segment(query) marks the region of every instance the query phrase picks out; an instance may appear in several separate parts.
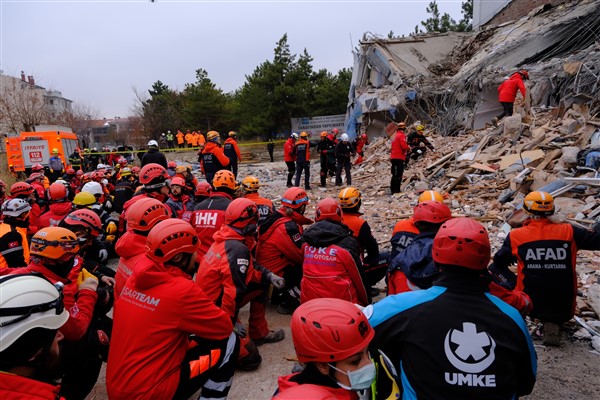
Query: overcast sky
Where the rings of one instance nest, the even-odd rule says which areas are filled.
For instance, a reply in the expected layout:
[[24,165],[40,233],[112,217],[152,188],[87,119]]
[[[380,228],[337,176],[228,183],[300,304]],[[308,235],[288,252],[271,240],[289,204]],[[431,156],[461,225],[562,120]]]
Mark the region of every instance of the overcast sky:
[[[314,69],[325,68],[334,73],[344,67],[352,67],[352,50],[366,31],[386,37],[390,29],[397,35],[408,34],[425,18],[428,1],[233,1],[156,0],[155,4],[148,0],[76,1],[0,0],[0,68],[8,75],[19,76],[22,69],[26,75],[33,75],[39,85],[61,91],[64,97],[96,109],[100,117],[128,116],[134,101],[133,87],[146,92],[157,79],[177,90],[195,79],[195,69],[205,68],[211,80],[226,93],[237,89],[261,62],[272,58],[276,43],[286,32],[292,53],[299,54],[306,48],[312,57]],[[441,12],[447,12],[458,21],[461,15],[461,1],[437,1]]]

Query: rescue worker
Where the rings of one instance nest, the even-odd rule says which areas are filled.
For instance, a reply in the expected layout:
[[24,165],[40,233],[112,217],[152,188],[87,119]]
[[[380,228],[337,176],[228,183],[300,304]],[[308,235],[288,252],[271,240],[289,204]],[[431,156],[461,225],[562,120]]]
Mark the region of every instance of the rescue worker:
[[188,148],[192,148],[193,146],[193,135],[190,131],[189,129],[188,129],[185,135],[185,140]]
[[221,170],[227,170],[229,166],[230,160],[225,154],[220,142],[220,134],[214,130],[207,133],[207,142],[200,156],[200,163],[202,171],[205,175],[207,182],[212,182],[216,173]]
[[354,163],[354,165],[358,165],[362,163],[364,156],[364,147],[369,144],[368,137],[366,133],[363,133],[353,141],[352,145],[354,149],[358,155]]
[[492,120],[495,125],[499,120],[505,116],[512,116],[513,114],[514,105],[518,92],[520,91],[524,102],[526,94],[526,89],[523,81],[529,79],[529,74],[527,70],[521,69],[523,70],[518,71],[513,74],[498,87],[498,100],[501,104],[503,108],[503,112]]
[[113,199],[112,203],[112,207],[113,211],[119,214],[123,211],[124,204],[132,198],[135,192],[135,189],[133,179],[133,175],[129,167],[123,167],[120,172],[120,177],[115,186]]
[[29,222],[29,217],[31,206],[26,200],[18,198],[7,200],[2,204],[1,209],[3,217],[2,223],[0,223],[0,269],[25,267],[29,264],[30,255],[29,244],[27,238],[27,229]]
[[241,185],[242,189],[243,197],[251,200],[257,205],[259,214],[258,223],[259,225],[263,223],[274,211],[274,207],[272,201],[259,195],[258,191],[261,185],[259,179],[253,176],[247,176],[242,180]]
[[223,147],[224,153],[229,159],[229,168],[233,173],[237,179],[238,166],[238,162],[241,162],[241,153],[239,147],[237,143],[237,133],[233,131],[228,132],[228,137],[225,141]]
[[409,149],[403,129],[407,128],[404,122],[398,123],[398,128],[393,139],[392,139],[390,160],[391,162],[391,170],[392,176],[390,185],[392,194],[399,193],[400,191],[404,169],[404,165],[407,153]]
[[451,211],[444,203],[436,201],[419,202],[415,207],[412,220],[419,232],[407,247],[392,260],[388,272],[388,295],[396,294],[413,290],[426,289],[431,287],[439,271],[433,260],[432,250],[434,238],[443,223],[452,218]]
[[172,177],[174,176],[176,172],[177,164],[175,161],[169,161],[167,164],[167,172],[171,178]]
[[55,286],[43,277],[28,274],[6,276],[0,278],[0,291],[2,295],[0,301],[0,399],[26,399],[53,400],[59,398],[60,387],[54,383],[60,377],[60,343],[63,337],[59,330],[69,318],[69,311],[64,308],[61,285]]
[[318,203],[315,214],[315,223],[306,229],[303,235],[304,244],[303,249],[304,256],[302,269],[303,273],[301,284],[301,304],[316,298],[337,298],[364,306],[370,304],[371,299],[366,289],[366,278],[362,272],[362,264],[359,254],[360,248],[350,229],[342,223],[342,209],[334,198],[325,198]]
[[[237,188],[237,183],[231,171],[225,170],[221,170],[216,173],[212,182],[213,189],[208,198],[196,205],[194,211],[189,217],[189,222],[195,229],[200,242],[198,249],[198,259],[200,262],[214,241],[213,235],[218,231],[223,223],[226,209],[233,199],[234,194]],[[182,219],[187,220],[186,215]]]
[[42,212],[42,210],[37,199],[37,193],[32,186],[25,182],[17,182],[10,187],[11,198],[22,199],[28,202],[31,208],[29,215],[27,234],[32,235],[36,233],[39,229],[39,218]]
[[[393,259],[409,245],[420,232],[414,223],[413,217],[412,217],[398,221],[394,227],[391,240],[390,241],[392,246],[391,255],[391,259]],[[418,203],[426,201],[436,201],[442,203],[444,198],[440,193],[432,190],[426,190],[418,196]]]
[[180,165],[176,167],[174,176],[183,178],[185,182],[186,188],[190,193],[194,191],[198,183],[198,179],[192,174],[191,165]]
[[356,400],[360,397],[357,392],[367,390],[376,379],[376,369],[369,354],[368,347],[375,334],[365,315],[354,304],[340,299],[328,298],[320,298],[303,303],[294,313],[291,322],[292,339],[298,361],[306,366],[301,372],[278,377],[278,389],[273,399],[280,400],[305,399],[319,400],[332,399]]
[[405,162],[405,167],[410,159],[416,160],[425,154],[427,149],[430,149],[431,151],[435,151],[434,147],[424,135],[425,127],[419,123],[415,128],[407,137],[407,142],[410,148],[409,153],[409,158]]
[[170,183],[170,194],[169,198],[164,204],[169,207],[171,214],[174,218],[181,218],[184,212],[194,210],[195,203],[193,198],[187,190],[185,180],[180,177],[174,177]]
[[359,254],[362,262],[362,266],[366,279],[365,283],[371,296],[378,296],[379,290],[374,286],[385,277],[391,257],[389,252],[380,252],[378,244],[367,221],[363,219],[360,210],[362,204],[362,200],[360,191],[353,187],[348,187],[341,190],[338,195],[338,201],[343,211],[342,222],[350,228],[353,236],[358,242],[360,247]]
[[329,165],[331,158],[335,164],[335,145],[327,136],[327,132],[323,131],[320,135],[321,139],[317,146],[317,151],[320,156],[320,187],[326,187],[327,176],[329,171]]
[[168,148],[171,149],[175,148],[174,143],[175,136],[170,132],[172,131],[168,130],[166,135],[167,145]]
[[[156,224],[149,234],[146,243],[146,255],[135,265],[139,272],[128,279],[117,303],[114,318],[113,339],[110,346],[106,375],[108,397],[115,400],[142,398],[155,399],[188,398],[202,387],[201,399],[225,399],[230,389],[238,350],[232,323],[226,312],[216,307],[206,295],[191,279],[195,269],[195,255],[199,242],[194,230],[187,222],[176,219],[167,219]],[[139,327],[144,327],[144,332],[140,332]]]
[[143,156],[141,162],[141,166],[143,167],[149,164],[153,163],[161,165],[165,170],[167,167],[167,161],[166,157],[163,153],[159,151],[158,143],[154,140],[150,140],[148,143],[148,150]]
[[59,156],[58,148],[52,148],[52,155],[49,159],[48,163],[49,169],[50,174],[49,179],[52,184],[56,179],[60,178],[65,171],[65,166],[62,160]]
[[176,135],[178,147],[181,149],[184,148],[184,134],[179,130],[178,130]]
[[98,164],[102,162],[102,157],[98,152],[97,148],[95,147],[90,151],[89,158],[89,163],[90,163],[89,167],[92,171],[96,169]]
[[33,172],[26,181],[33,187],[37,194],[36,198],[38,202],[41,206],[45,207],[45,191],[49,186],[46,187],[45,182],[47,179],[43,173],[44,172]]
[[195,189],[194,196],[196,205],[200,203],[210,196],[210,194],[212,191],[212,185],[205,181],[200,181],[197,185]]
[[274,162],[274,151],[275,145],[272,138],[270,138],[268,139],[267,148],[270,159],[270,162]]
[[197,132],[195,131],[193,131],[192,134],[192,146],[193,148],[198,147],[198,141],[199,137]]
[[49,210],[40,215],[38,227],[43,228],[50,226],[57,226],[62,219],[71,212],[72,204],[68,199],[68,192],[66,187],[62,183],[56,182],[49,186],[51,187],[48,190],[49,206]]
[[433,259],[441,272],[431,289],[389,296],[364,310],[376,334],[370,346],[388,355],[398,374],[397,382],[403,386],[404,397],[438,399],[514,399],[531,393],[536,379],[536,354],[525,322],[516,310],[488,292],[487,266],[490,259],[490,244],[486,229],[476,221],[465,218],[446,220],[435,237],[433,247]]
[[138,261],[144,257],[145,253],[145,247],[148,234],[153,227],[159,222],[169,218],[170,213],[167,207],[158,200],[150,198],[144,198],[137,202],[135,206],[128,209],[125,216],[127,223],[127,232],[119,238],[115,245],[115,252],[120,257],[115,276],[115,287],[114,294],[116,303],[122,291],[128,278],[132,275],[137,272]]
[[[530,296],[533,304],[532,317],[543,321],[544,344],[556,346],[560,344],[559,325],[571,319],[575,313],[578,281],[576,273],[576,258],[578,250],[600,250],[600,232],[583,229],[567,223],[554,223],[547,218],[555,212],[553,196],[545,192],[535,191],[530,193],[523,199],[523,209],[529,216],[522,227],[514,229],[509,233],[500,249],[495,253],[493,266],[489,268],[492,274],[501,277],[500,281],[519,291],[523,291]],[[516,261],[517,265],[517,278],[507,267]]]
[[248,340],[245,329],[238,317],[239,310],[250,301],[249,338],[257,345],[278,342],[285,338],[284,330],[270,331],[265,316],[268,285],[272,283],[276,288],[282,289],[285,285],[284,280],[253,261],[251,251],[254,246],[258,215],[256,204],[248,199],[240,198],[232,201],[226,209],[224,223],[215,234],[213,243],[201,261],[196,277],[196,282],[213,302],[227,313],[236,327],[235,331],[241,339],[240,355],[237,368],[244,370],[254,370],[261,364],[260,352]]
[[340,138],[341,140],[337,143],[335,148],[336,166],[336,186],[342,186],[342,179],[341,175],[343,170],[345,170],[346,180],[346,185],[351,186],[351,157],[355,156],[356,154],[352,146],[349,141],[348,135],[345,133],[343,133]]
[[296,170],[296,162],[295,143],[299,136],[295,133],[292,133],[286,141],[284,145],[284,161],[288,169],[287,182],[287,186],[288,188],[293,186],[292,179]]
[[83,170],[83,157],[81,156],[79,148],[75,148],[73,152],[69,157],[69,162],[72,168],[76,171]]
[[308,141],[308,134],[305,132],[300,132],[300,139],[295,142],[294,148],[296,163],[295,186],[299,188],[302,174],[303,171],[305,179],[304,184],[305,190],[310,190],[310,144]]
[[281,208],[277,210],[258,227],[258,240],[256,250],[256,258],[257,262],[277,275],[285,279],[286,287],[284,291],[275,291],[271,297],[272,303],[279,303],[278,312],[284,314],[291,314],[299,304],[300,296],[300,283],[302,276],[303,253],[302,246],[303,225],[311,224],[313,221],[304,216],[309,200],[307,193],[301,188],[292,187],[286,190],[281,200]]
[[198,130],[198,146],[200,149],[201,150],[203,149],[206,143],[206,141],[205,137],[200,130],[199,132]]

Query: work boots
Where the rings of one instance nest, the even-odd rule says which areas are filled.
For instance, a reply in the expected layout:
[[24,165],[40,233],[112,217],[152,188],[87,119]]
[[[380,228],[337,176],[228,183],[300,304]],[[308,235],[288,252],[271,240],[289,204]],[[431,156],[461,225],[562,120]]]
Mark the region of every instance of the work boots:
[[560,330],[560,326],[556,323],[550,322],[543,322],[543,344],[549,346],[560,346],[561,342]]

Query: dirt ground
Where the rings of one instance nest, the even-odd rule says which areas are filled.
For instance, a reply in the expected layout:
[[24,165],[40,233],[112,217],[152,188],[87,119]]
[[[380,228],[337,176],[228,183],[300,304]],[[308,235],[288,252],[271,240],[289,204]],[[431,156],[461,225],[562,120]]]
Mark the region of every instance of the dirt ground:
[[[600,399],[600,354],[593,351],[589,340],[578,340],[573,338],[569,332],[563,332],[563,345],[558,348],[545,347],[539,340],[534,342],[538,357],[538,378],[533,393],[525,398],[530,400],[571,399],[584,400]],[[272,329],[283,328],[286,332],[286,339],[279,343],[265,345],[259,348],[263,361],[259,369],[253,372],[236,372],[229,399],[269,400],[277,386],[277,376],[289,374],[293,366],[294,352],[289,327],[290,316],[277,314],[275,306],[268,305],[267,318]],[[365,213],[366,220],[371,222],[371,227],[382,248],[389,240],[392,228],[396,221],[387,217],[382,221],[387,211],[394,208],[395,197],[370,192],[369,189],[373,182],[354,182],[363,194],[363,204],[369,204],[370,211]],[[261,191],[263,196],[273,199],[277,208],[279,206],[278,199],[285,190],[286,168],[282,160],[272,163],[266,162],[245,163],[240,166],[239,179],[247,175],[256,175],[265,185]],[[306,215],[312,218],[314,214],[314,207],[319,199],[327,196],[336,197],[339,190],[330,181],[327,188],[318,188],[319,177],[318,162],[313,161],[311,172],[311,185],[313,189],[309,192],[311,203]],[[103,369],[97,385],[87,399],[107,399],[106,394]],[[193,161],[195,157],[191,154],[184,153],[171,158],[180,161]],[[262,146],[249,150],[263,158],[267,156]],[[279,145],[275,154],[276,160],[281,160],[281,145]],[[246,307],[240,314],[243,322],[247,317],[248,311]],[[382,172],[381,179],[388,181],[388,170]],[[380,282],[379,287],[384,289],[384,282]],[[379,221],[374,225],[373,220]]]

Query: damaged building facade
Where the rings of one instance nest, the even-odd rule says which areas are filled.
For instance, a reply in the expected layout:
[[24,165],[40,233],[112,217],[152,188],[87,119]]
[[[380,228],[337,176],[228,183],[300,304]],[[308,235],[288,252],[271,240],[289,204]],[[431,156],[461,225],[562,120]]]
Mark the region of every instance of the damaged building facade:
[[[525,105],[528,114],[535,118],[535,110],[550,107],[566,108],[574,102],[585,103],[591,115],[600,111],[600,96],[597,91],[600,80],[600,1],[573,1],[569,2],[512,0],[496,2],[495,14],[476,15],[486,3],[474,1],[475,22],[480,26],[473,32],[418,35],[406,38],[388,39],[368,37],[361,41],[354,55],[354,63],[346,121],[346,130],[350,136],[365,132],[372,136],[381,135],[386,125],[391,121],[412,123],[418,121],[433,126],[441,135],[456,135],[467,130],[484,128],[495,115],[502,113],[497,98],[497,86],[521,67],[529,71],[530,77]],[[507,22],[502,21],[508,18],[517,18]]]

